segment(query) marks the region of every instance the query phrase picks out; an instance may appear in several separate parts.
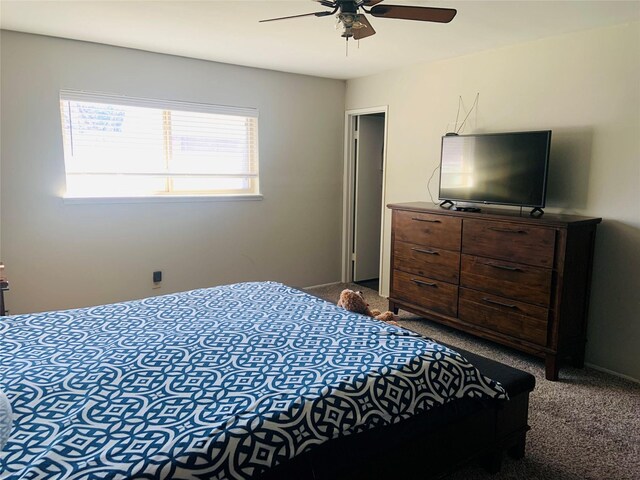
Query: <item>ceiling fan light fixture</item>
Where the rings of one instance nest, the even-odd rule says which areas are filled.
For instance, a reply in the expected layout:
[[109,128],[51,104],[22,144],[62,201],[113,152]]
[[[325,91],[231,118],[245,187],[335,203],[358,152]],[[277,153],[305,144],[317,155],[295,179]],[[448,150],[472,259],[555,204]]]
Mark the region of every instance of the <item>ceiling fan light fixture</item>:
[[357,21],[358,15],[350,13],[339,13],[337,16],[339,20],[345,27],[345,28],[353,26],[353,24]]
[[362,15],[358,14],[350,13],[340,13],[336,15],[337,20],[336,27],[337,29],[339,24],[343,27],[343,31],[341,36],[348,39],[354,36],[353,30],[358,30],[369,26],[361,20]]
[[341,37],[348,39],[353,37],[353,34],[352,27],[345,27],[343,30],[342,34],[341,32]]
[[355,29],[367,28],[367,25],[360,20],[361,16],[359,15],[358,14],[356,20],[355,20],[352,25],[352,28]]

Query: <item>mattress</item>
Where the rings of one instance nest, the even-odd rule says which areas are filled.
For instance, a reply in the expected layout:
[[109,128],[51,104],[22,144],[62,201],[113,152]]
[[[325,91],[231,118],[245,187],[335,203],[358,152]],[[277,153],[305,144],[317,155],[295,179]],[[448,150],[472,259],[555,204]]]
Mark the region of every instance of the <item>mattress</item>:
[[303,292],[275,282],[255,282],[223,286],[88,308],[13,316],[0,320],[0,387],[12,403],[14,424],[9,441],[0,454],[0,479],[61,478],[254,478],[276,465],[332,439],[400,421],[459,398],[506,399],[506,393],[498,383],[483,376],[458,353],[410,331],[344,310]]

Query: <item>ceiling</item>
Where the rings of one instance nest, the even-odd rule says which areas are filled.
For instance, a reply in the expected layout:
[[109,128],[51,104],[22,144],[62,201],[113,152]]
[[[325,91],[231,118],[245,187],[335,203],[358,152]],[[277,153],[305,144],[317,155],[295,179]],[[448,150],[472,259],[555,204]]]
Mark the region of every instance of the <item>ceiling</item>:
[[221,62],[338,79],[347,79],[365,76],[413,64],[424,63],[525,42],[575,31],[640,20],[640,1],[435,1],[385,0],[386,4],[395,4],[455,8],[459,12],[451,23],[445,24],[368,17],[377,34],[358,42],[350,40],[347,55],[345,41],[335,29],[335,17],[310,17],[258,24],[261,19],[315,12],[327,9],[310,0],[262,1],[127,1],[117,0],[95,1],[46,1],[0,0],[0,28],[5,29],[101,43]]

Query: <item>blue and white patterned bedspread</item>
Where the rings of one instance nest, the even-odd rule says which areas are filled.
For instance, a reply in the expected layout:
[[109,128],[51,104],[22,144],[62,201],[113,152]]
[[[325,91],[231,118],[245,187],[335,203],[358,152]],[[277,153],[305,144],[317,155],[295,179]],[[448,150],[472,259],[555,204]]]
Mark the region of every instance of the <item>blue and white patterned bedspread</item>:
[[332,438],[399,421],[458,397],[507,398],[500,384],[483,377],[457,353],[409,331],[348,312],[329,303],[276,282],[237,284],[90,308],[9,317],[0,322],[0,389],[6,392],[14,409],[14,427],[9,441],[0,455],[0,478],[20,479],[99,478],[248,478]]

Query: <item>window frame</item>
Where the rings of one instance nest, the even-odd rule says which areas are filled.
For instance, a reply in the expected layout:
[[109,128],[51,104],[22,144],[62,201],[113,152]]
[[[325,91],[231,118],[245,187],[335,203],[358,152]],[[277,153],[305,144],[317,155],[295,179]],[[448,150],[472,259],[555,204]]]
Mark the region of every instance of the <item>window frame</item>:
[[[261,200],[263,197],[260,191],[258,126],[258,108],[228,106],[170,100],[133,97],[112,94],[62,89],[60,93],[60,111],[65,179],[65,190],[62,196],[65,203],[133,203],[179,201]],[[163,119],[168,112],[189,112],[231,116],[249,119],[255,119],[247,131],[246,143],[249,149],[247,163],[250,172],[238,174],[228,175],[219,173],[183,172],[168,171],[144,174],[150,177],[156,176],[164,178],[167,183],[167,190],[141,193],[119,194],[115,191],[111,194],[89,195],[68,192],[68,175],[82,175],[82,172],[68,172],[67,155],[71,155],[73,147],[70,131],[63,111],[67,102],[78,102],[99,103],[111,106],[128,106],[163,110]],[[173,179],[181,177],[194,178],[225,178],[224,177],[245,178],[249,185],[248,189],[226,191],[222,190],[172,190]],[[120,175],[132,177],[140,174],[129,172],[89,172],[84,175]],[[171,152],[167,149],[163,154],[165,162],[165,168],[169,170]],[[166,136],[167,128],[170,132],[172,127],[162,126],[162,135]]]

